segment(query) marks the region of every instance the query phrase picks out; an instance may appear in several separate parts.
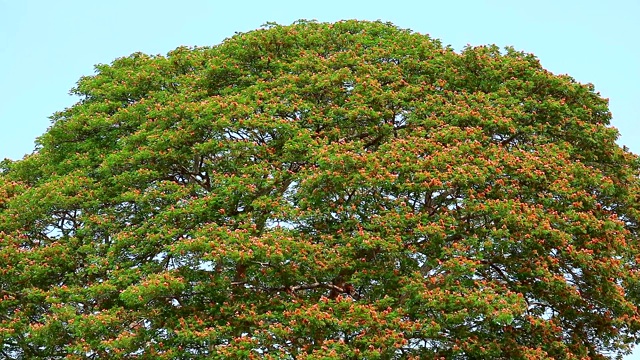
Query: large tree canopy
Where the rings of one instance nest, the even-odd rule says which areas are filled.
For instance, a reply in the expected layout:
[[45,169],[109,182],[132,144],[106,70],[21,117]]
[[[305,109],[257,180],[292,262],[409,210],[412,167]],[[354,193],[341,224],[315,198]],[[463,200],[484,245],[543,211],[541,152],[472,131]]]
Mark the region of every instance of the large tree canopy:
[[533,55],[493,46],[469,47],[458,53],[427,36],[378,22],[347,21],[331,24],[300,21],[290,26],[268,25],[260,30],[237,34],[214,48],[178,48],[165,56],[133,55],[96,67],[96,75],[82,78],[72,92],[82,98],[76,105],[54,115],[50,129],[38,139],[36,151],[19,161],[3,161],[0,174],[0,357],[11,359],[149,358],[154,359],[231,358],[471,359],[604,358],[627,352],[640,331],[639,214],[638,158],[616,144],[617,131],[611,127],[607,103],[592,87],[544,70]]

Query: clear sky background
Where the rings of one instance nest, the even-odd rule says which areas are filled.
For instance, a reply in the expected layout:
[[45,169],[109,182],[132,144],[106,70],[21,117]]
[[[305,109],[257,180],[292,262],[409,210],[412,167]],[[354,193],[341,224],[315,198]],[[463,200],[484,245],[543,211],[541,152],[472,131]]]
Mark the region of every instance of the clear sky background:
[[[298,19],[314,19],[331,22],[343,19],[382,20],[437,38],[459,50],[466,45],[496,44],[500,46],[510,45],[539,57],[543,66],[554,73],[571,75],[582,83],[595,83],[596,90],[609,99],[614,125],[621,133],[620,143],[640,155],[640,0],[539,0],[533,1],[499,0],[382,1],[318,0],[272,1],[136,0],[0,0],[0,158],[18,159],[33,150],[35,138],[47,131],[51,114],[74,104],[78,99],[67,94],[81,76],[92,74],[94,65],[139,51],[152,54],[164,54],[181,45],[214,45],[238,31],[249,31],[268,21],[289,24]],[[640,359],[639,350],[627,359]]]

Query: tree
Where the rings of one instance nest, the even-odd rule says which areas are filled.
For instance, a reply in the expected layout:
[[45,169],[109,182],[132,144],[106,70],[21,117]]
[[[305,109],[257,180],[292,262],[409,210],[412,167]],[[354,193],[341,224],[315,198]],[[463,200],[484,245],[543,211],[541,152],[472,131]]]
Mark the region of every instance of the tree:
[[0,172],[0,355],[6,359],[109,358],[190,359],[194,358],[509,359],[600,359],[627,353],[640,331],[640,289],[638,232],[639,158],[618,146],[606,102],[592,87],[544,70],[533,55],[493,46],[468,47],[458,54],[430,37],[380,22],[345,21],[332,24],[301,21],[289,26],[270,24],[259,30],[238,34],[211,48],[179,48],[162,57],[138,53],[96,67],[96,75],[81,78],[73,92],[82,100],[53,116],[51,128],[37,140],[36,151],[18,161],[3,161]]

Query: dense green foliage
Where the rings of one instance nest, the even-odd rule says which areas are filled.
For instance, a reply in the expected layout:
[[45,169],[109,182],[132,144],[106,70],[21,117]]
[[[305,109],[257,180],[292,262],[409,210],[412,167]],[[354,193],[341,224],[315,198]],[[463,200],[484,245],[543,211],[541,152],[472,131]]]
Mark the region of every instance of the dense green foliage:
[[212,48],[179,48],[165,56],[135,54],[98,67],[96,75],[82,78],[73,91],[82,101],[54,116],[51,128],[39,138],[37,150],[20,161],[4,161],[0,172],[0,357],[11,359],[147,358],[152,359],[232,358],[469,359],[599,359],[626,352],[640,330],[638,252],[638,158],[617,145],[606,102],[591,87],[544,70],[533,55],[493,47],[470,47],[458,54],[429,37],[382,23],[348,21],[332,24],[300,22],[290,26],[269,25],[260,30],[238,34]]

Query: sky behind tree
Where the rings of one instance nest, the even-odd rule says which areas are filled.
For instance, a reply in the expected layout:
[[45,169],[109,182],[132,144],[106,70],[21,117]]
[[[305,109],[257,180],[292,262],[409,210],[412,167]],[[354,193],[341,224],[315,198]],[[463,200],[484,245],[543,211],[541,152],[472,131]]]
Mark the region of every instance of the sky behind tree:
[[276,1],[206,1],[186,0],[178,3],[173,1],[125,0],[95,1],[64,0],[58,1],[30,0],[18,1],[0,0],[0,158],[18,159],[34,149],[34,140],[46,130],[50,123],[48,116],[70,106],[79,99],[67,94],[81,76],[92,75],[94,64],[109,63],[116,58],[138,51],[151,54],[164,54],[180,45],[208,46],[217,44],[237,31],[251,31],[269,20],[287,25],[298,19],[313,19],[332,22],[342,19],[383,20],[437,38],[459,50],[466,45],[496,44],[502,47],[509,45],[539,57],[543,66],[555,73],[567,73],[583,83],[593,83],[602,95],[610,99],[613,123],[621,132],[620,142],[640,154],[640,127],[636,120],[640,107],[640,47],[636,46],[640,27],[637,16],[640,12],[640,2],[633,0],[613,0],[608,2],[585,0],[518,2],[505,0],[427,1]]
[[[467,45],[496,44],[535,54],[546,69],[558,74],[569,74],[581,83],[593,83],[597,91],[609,99],[613,118],[612,124],[622,133],[619,142],[640,155],[640,126],[637,121],[640,109],[640,53],[637,37],[640,33],[640,0],[613,0],[609,1],[579,0],[525,2],[504,0],[426,1],[344,1],[223,1],[185,0],[180,2],[159,0],[59,1],[31,0],[18,1],[0,0],[0,158],[18,159],[34,150],[34,140],[50,126],[49,116],[74,104],[79,99],[67,94],[80,77],[93,74],[95,64],[106,63],[138,51],[150,54],[164,54],[179,46],[213,46],[236,33],[250,31],[269,21],[285,24],[301,19],[314,19],[325,22],[352,19],[389,21],[400,27],[427,34],[458,50]],[[627,359],[640,359],[638,351]]]

